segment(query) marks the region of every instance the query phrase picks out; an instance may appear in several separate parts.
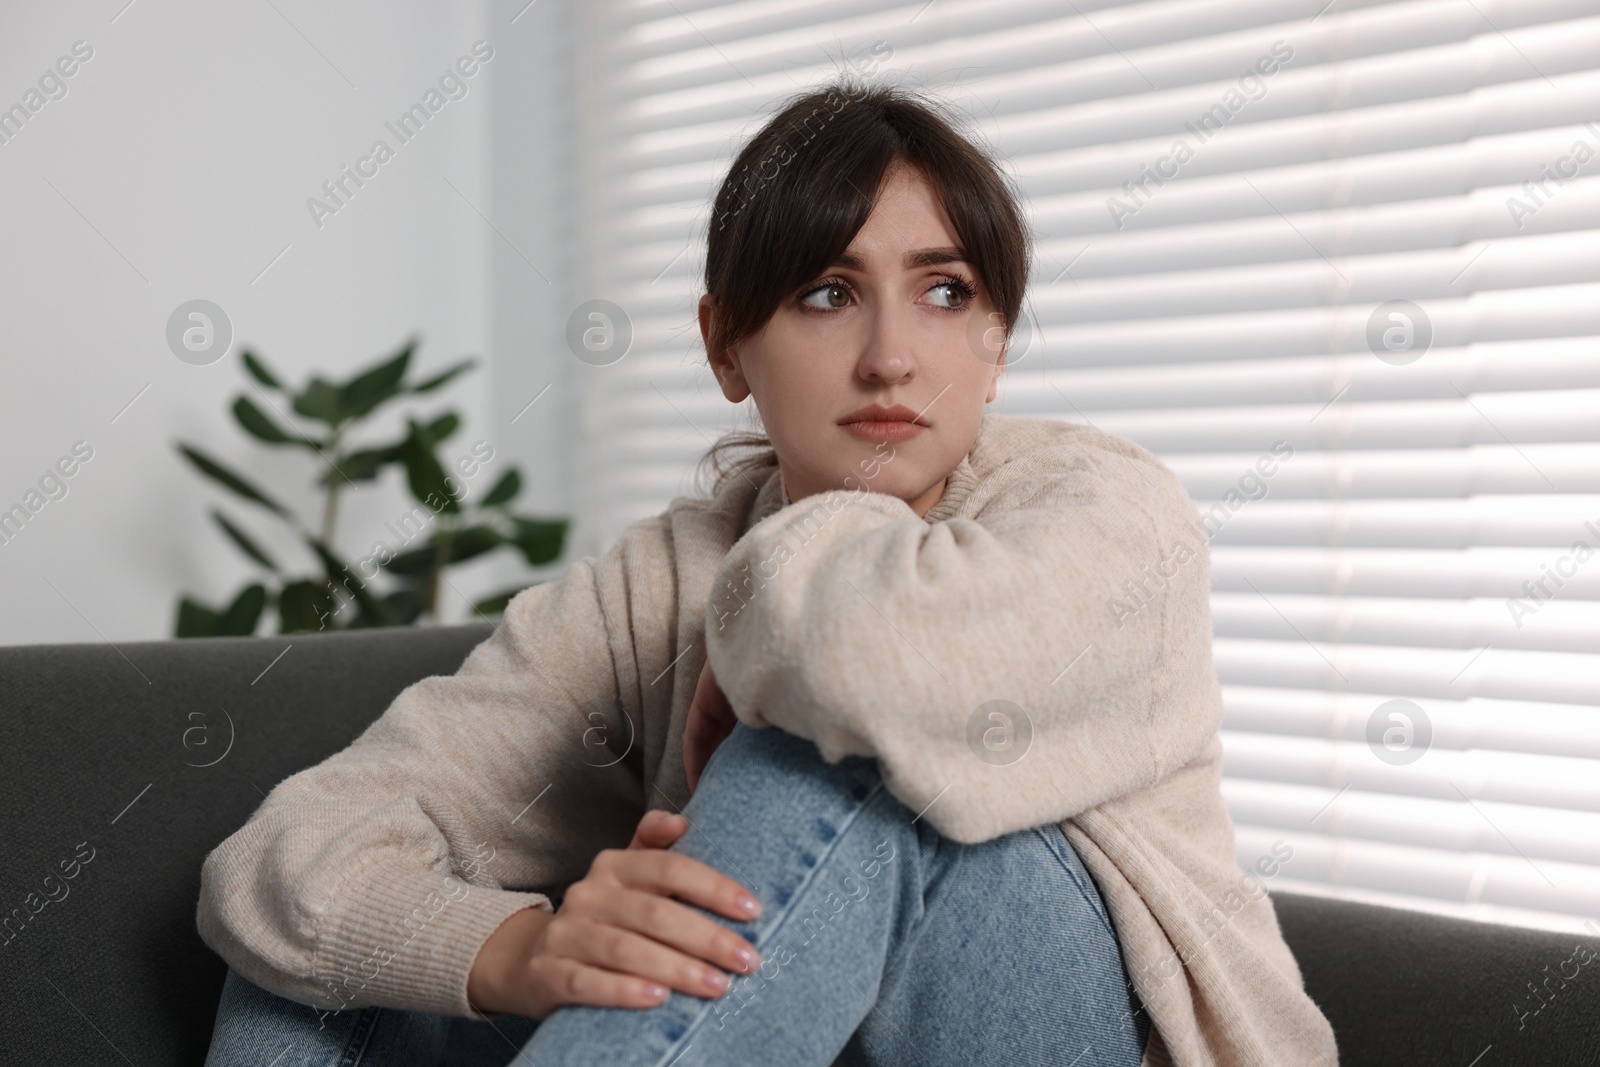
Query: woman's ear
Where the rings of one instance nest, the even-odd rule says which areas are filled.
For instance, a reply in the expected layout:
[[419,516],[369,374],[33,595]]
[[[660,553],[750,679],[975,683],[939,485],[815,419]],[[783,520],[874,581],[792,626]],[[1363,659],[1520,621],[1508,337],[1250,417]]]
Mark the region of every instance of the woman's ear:
[[713,348],[711,337],[712,314],[714,298],[708,293],[701,296],[698,306],[698,319],[703,342],[707,351],[708,361],[725,397],[731,402],[738,403],[750,395],[750,390],[744,378],[736,350],[729,348]]
[[1006,348],[1002,348],[1000,355],[995,364],[985,401],[986,404],[994,401],[997,395],[998,387],[998,381],[1003,371],[1007,352]]

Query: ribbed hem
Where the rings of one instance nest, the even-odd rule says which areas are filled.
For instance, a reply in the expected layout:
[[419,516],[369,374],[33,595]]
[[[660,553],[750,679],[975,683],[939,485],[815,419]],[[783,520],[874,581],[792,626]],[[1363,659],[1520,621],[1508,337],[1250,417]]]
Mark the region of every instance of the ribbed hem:
[[492,1017],[474,1010],[467,997],[467,979],[479,949],[506,918],[530,905],[554,911],[550,898],[540,893],[484,888],[432,870],[381,870],[351,881],[349,890],[356,898],[345,903],[339,924],[319,931],[314,957],[315,975],[323,1006],[331,1010],[376,1004],[399,1009],[483,1020]]

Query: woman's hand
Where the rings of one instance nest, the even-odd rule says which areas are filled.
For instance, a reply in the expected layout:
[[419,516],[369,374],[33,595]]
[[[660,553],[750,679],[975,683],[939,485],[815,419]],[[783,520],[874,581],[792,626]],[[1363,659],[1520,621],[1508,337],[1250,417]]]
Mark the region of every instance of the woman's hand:
[[687,781],[691,794],[696,787],[700,776],[714,751],[731,732],[738,721],[729,702],[717,683],[707,660],[699,678],[686,720],[683,738],[683,761]]
[[561,906],[553,914],[541,908],[524,908],[505,920],[481,947],[468,976],[468,998],[483,1014],[512,1013],[540,1020],[564,1004],[643,1008],[664,1002],[669,988],[707,998],[721,996],[731,981],[718,967],[745,974],[755,971],[761,959],[748,941],[672,897],[743,922],[760,915],[760,903],[739,883],[697,859],[667,850],[689,827],[683,816],[653,809],[644,814],[627,849],[600,850],[584,878],[568,887]]

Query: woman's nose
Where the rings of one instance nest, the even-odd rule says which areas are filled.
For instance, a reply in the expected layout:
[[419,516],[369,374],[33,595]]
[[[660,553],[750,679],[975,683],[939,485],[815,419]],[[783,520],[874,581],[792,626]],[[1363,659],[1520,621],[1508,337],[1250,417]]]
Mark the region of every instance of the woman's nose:
[[901,312],[896,309],[882,309],[873,319],[858,365],[862,377],[892,383],[901,381],[913,372],[916,363],[911,344],[910,332]]

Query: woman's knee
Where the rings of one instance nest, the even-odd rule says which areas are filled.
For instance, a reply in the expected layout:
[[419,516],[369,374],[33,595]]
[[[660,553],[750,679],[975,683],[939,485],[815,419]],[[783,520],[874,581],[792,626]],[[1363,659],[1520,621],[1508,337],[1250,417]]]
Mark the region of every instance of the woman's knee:
[[[941,1032],[928,1038],[932,1062],[959,1062],[976,1054],[991,1037],[990,1021],[1022,1017],[1050,1020],[1030,1029],[1027,1040],[1052,1049],[1087,1040],[1117,1050],[1118,1062],[1137,1062],[1148,1024],[1124,966],[1119,943],[1093,880],[1059,827],[1048,824],[968,845],[939,838],[916,935],[905,939],[890,965],[891,977],[880,1005],[886,1014],[910,1017],[918,1028],[925,1023]],[[894,1041],[894,1031],[875,1029],[862,1040],[863,1049]],[[962,1024],[945,1030],[941,1019],[966,1018]]]
[[683,812],[690,830],[671,846],[743,882],[769,909],[781,907],[818,866],[835,866],[841,861],[841,846],[851,861],[872,862],[874,855],[917,856],[916,868],[934,835],[888,792],[872,758],[853,756],[828,764],[813,742],[772,727],[748,727],[741,722],[717,749]]
[[850,755],[833,764],[826,761],[813,741],[772,727],[750,727],[741,721],[713,752],[684,812],[692,821],[695,810],[718,804],[737,808],[755,804],[767,809],[784,805],[803,809],[819,795],[851,795],[861,802],[882,784],[874,759]]

